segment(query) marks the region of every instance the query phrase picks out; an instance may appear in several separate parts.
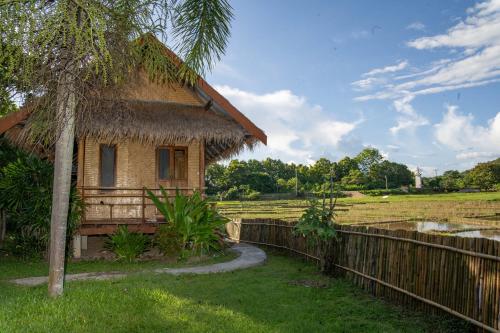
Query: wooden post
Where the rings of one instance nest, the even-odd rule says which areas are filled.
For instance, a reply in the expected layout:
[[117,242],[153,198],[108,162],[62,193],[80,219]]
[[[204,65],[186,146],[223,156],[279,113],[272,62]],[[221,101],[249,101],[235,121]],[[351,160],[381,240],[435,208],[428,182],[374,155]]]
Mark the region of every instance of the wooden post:
[[81,249],[83,250],[87,250],[88,248],[88,236],[81,236]]
[[81,256],[81,252],[82,248],[81,243],[81,236],[77,234],[73,238],[73,257],[76,258],[80,258]]
[[110,210],[110,223],[112,222],[113,218],[113,208],[114,204],[109,204]]
[[146,195],[144,187],[142,190],[142,216],[141,223],[144,224],[145,224],[145,210],[146,206],[145,203]]

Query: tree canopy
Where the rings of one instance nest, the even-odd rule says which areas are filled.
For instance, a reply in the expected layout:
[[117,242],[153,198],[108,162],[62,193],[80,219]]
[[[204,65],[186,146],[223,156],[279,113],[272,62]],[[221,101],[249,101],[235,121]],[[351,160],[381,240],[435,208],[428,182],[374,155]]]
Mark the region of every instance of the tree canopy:
[[[397,188],[413,184],[413,174],[405,165],[384,160],[378,150],[368,147],[354,158],[346,157],[337,162],[333,162],[325,158],[321,158],[311,165],[285,163],[279,160],[268,158],[262,161],[252,160],[245,161],[233,160],[226,165],[214,164],[208,167],[206,177],[209,194],[233,193],[238,190],[240,192],[256,191],[262,193],[294,192],[297,185],[299,192],[318,192],[329,188],[330,179],[334,180],[338,187],[347,190],[351,189],[356,190],[380,188],[385,187],[385,177],[387,177],[389,188]],[[365,172],[362,171],[360,165],[364,166]]]

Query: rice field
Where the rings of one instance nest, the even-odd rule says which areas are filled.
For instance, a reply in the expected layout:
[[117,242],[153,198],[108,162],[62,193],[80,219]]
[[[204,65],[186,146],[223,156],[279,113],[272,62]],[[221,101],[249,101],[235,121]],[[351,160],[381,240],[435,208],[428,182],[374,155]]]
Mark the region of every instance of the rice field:
[[[342,198],[337,201],[336,210],[336,222],[348,224],[368,224],[391,221],[410,220],[424,220],[472,225],[500,227],[500,192],[489,192],[487,193],[460,193],[425,195],[406,195],[382,197]],[[304,200],[270,200],[268,201],[232,201],[218,202],[217,206],[224,215],[231,218],[273,218],[286,220],[291,222],[297,220],[308,206],[308,202]]]

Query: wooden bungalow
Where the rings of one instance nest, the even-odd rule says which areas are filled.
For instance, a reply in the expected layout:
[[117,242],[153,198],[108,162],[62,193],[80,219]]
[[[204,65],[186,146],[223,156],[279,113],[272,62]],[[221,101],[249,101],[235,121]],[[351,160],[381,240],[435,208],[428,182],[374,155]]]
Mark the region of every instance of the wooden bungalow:
[[[161,84],[151,82],[145,73],[139,70],[123,88],[119,99],[85,115],[87,121],[76,124],[75,180],[85,205],[85,211],[75,241],[76,255],[78,255],[82,236],[111,234],[119,225],[128,225],[129,229],[152,234],[158,225],[163,222],[155,207],[146,194],[145,188],[158,190],[161,184],[173,195],[176,189],[188,194],[194,191],[204,191],[205,185],[204,179],[206,166],[214,161],[232,156],[246,147],[251,147],[260,141],[266,145],[267,136],[263,132],[212,87],[201,78],[192,86],[170,83]],[[0,134],[5,133],[7,137],[22,137],[29,126],[29,112],[22,110],[0,119]]]

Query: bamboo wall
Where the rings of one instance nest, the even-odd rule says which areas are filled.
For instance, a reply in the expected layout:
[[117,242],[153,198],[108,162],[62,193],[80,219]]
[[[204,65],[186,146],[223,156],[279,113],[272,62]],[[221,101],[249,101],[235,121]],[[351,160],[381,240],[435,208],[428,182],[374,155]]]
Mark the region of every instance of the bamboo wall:
[[[124,189],[106,192],[110,195],[121,195],[130,194],[137,195],[137,197],[115,198],[110,197],[87,199],[86,202],[96,204],[102,202],[102,205],[87,205],[86,210],[86,218],[92,220],[110,218],[110,204],[114,205],[112,214],[115,219],[139,219],[142,215],[142,199],[140,190],[126,190],[130,188],[141,189],[145,186],[150,189],[159,188],[159,184],[157,180],[156,151],[156,146],[136,142],[128,140],[116,143],[116,187]],[[82,152],[79,156],[83,161],[78,177],[79,186],[90,187],[99,187],[100,142],[90,139],[79,141]],[[178,143],[178,146],[187,146],[188,178],[184,186],[198,189],[204,185],[200,183],[200,174],[204,174],[200,160],[201,146],[199,142]],[[155,217],[156,209],[152,206],[147,206],[145,215],[147,219]],[[99,190],[87,190],[85,194],[101,194]],[[176,185],[162,184],[166,187],[175,187]],[[124,204],[130,204],[130,206],[119,206]]]
[[[485,331],[498,332],[500,321],[500,242],[486,239],[442,236],[402,230],[384,230],[359,226],[337,225],[338,235],[331,254],[336,273],[345,276],[359,286],[376,296],[432,313],[441,313],[445,311],[468,321]],[[230,237],[241,241],[283,248],[310,258],[320,258],[317,247],[308,244],[307,240],[293,235],[293,227],[290,223],[278,220],[263,219],[257,220],[244,219],[231,222],[227,227]]]

